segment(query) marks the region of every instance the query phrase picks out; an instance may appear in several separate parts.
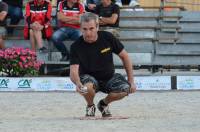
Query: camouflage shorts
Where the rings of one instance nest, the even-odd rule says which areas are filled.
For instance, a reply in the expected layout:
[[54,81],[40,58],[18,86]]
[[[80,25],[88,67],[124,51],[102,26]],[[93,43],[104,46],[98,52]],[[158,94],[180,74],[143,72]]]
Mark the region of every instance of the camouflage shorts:
[[80,76],[81,81],[83,85],[87,83],[92,83],[94,88],[96,92],[100,91],[106,93],[114,92],[115,93],[125,92],[129,93],[130,88],[130,84],[128,82],[125,78],[125,77],[118,73],[115,73],[111,79],[107,81],[97,80],[93,77],[87,74],[83,75]]

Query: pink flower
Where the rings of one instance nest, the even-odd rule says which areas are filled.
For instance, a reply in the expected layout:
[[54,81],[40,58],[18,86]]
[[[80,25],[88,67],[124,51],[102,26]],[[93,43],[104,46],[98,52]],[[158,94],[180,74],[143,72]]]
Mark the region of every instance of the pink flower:
[[24,68],[22,62],[17,63],[19,64],[20,68]]
[[5,50],[0,50],[0,64],[2,68],[1,67],[0,72],[4,71],[5,72],[10,76],[23,76],[27,74],[27,75],[31,75],[31,74],[35,75],[39,70],[41,65],[42,65],[42,62],[38,61],[37,62],[37,57],[35,52],[29,49],[26,49],[14,47],[12,48],[8,48]]
[[20,56],[20,58],[22,62],[26,62],[26,57],[24,56]]

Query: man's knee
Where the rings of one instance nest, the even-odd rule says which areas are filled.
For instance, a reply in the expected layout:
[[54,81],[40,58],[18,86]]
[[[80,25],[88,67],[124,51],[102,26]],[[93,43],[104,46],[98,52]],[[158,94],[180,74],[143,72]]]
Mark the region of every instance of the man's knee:
[[76,40],[81,36],[81,32],[79,30],[75,30],[73,34],[72,32],[71,38],[72,40]]
[[89,92],[90,91],[95,91],[95,88],[93,83],[91,82],[87,82],[89,83],[83,84],[86,86]]
[[90,87],[96,90],[98,86],[98,84],[97,80],[93,77],[89,75],[85,74],[86,75],[81,75],[80,77],[82,84],[87,86],[88,84],[89,86]]
[[58,43],[60,38],[58,33],[57,32],[53,33],[53,34],[51,39],[54,44],[57,44]]
[[52,41],[54,41],[58,39],[58,35],[55,33],[57,32],[53,33],[52,38],[51,37]]
[[130,89],[130,85],[126,79],[125,78],[125,77],[120,74],[116,74],[113,76],[114,77],[110,79],[107,84],[106,87],[108,87],[109,91],[110,92],[121,93],[125,92],[123,93],[129,93]]
[[130,89],[130,85],[126,84],[121,84],[123,85],[119,85],[115,87],[111,87],[109,90],[110,92],[119,93],[126,93],[126,96],[128,94]]

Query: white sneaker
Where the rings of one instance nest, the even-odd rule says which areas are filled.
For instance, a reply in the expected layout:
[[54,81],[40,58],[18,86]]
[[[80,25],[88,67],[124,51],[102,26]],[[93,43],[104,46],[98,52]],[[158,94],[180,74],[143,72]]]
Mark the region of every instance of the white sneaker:
[[93,105],[89,107],[88,105],[86,108],[86,115],[84,116],[88,117],[91,116],[89,117],[94,117],[95,115],[96,108],[94,104]]
[[114,3],[120,7],[122,7],[122,3],[120,2],[116,2]]
[[139,6],[139,3],[133,0],[129,3],[129,6],[136,7],[134,6]]

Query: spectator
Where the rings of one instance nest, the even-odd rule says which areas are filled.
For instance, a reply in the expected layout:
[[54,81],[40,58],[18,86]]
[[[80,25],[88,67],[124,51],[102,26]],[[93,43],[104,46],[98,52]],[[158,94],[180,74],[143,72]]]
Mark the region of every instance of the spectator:
[[47,50],[46,47],[43,46],[43,42],[42,38],[50,38],[52,34],[52,28],[50,24],[51,19],[51,15],[52,9],[51,3],[45,0],[35,0],[28,2],[26,6],[26,12],[25,17],[26,15],[26,20],[27,24],[25,26],[24,35],[26,39],[30,38],[31,46],[32,50],[36,50],[36,44],[39,49],[39,51],[44,52],[48,51]]
[[100,23],[100,27],[104,27],[101,29],[111,32],[115,37],[119,36],[119,34],[117,30],[116,31],[116,27],[120,26],[119,25],[119,21],[120,11],[119,6],[115,4],[110,0],[101,0],[101,4],[96,7],[95,13],[98,14],[100,21],[99,19]]
[[[70,54],[70,78],[76,86],[76,90],[84,97],[87,103],[86,112],[86,116],[95,116],[95,109],[94,99],[96,92],[100,91],[108,94],[106,97],[100,100],[97,106],[103,117],[110,117],[111,114],[107,106],[114,101],[120,100],[126,96],[130,93],[136,92],[136,87],[134,83],[133,71],[132,67],[132,63],[125,49],[121,42],[117,39],[110,33],[103,31],[98,31],[99,25],[98,16],[92,13],[88,12],[81,16],[81,30],[83,35],[75,42],[71,45]],[[128,80],[125,79],[125,77],[118,73],[114,73],[113,53],[118,55],[122,61],[126,70]],[[82,91],[83,86],[85,86],[87,91]]]
[[116,0],[116,4],[120,7],[122,7],[123,3],[127,3],[128,1],[129,6],[136,7],[140,6],[139,5],[138,0],[125,0],[127,1],[123,0],[125,1],[121,0]]
[[4,49],[5,48],[3,40],[3,37],[6,33],[5,24],[6,26],[6,18],[8,10],[8,5],[4,2],[3,2],[0,0],[0,49]]
[[64,0],[59,3],[58,8],[57,18],[60,23],[61,27],[53,34],[52,39],[53,42],[56,48],[61,52],[62,56],[61,61],[65,61],[69,59],[69,53],[63,42],[64,40],[69,39],[74,40],[78,39],[81,35],[80,28],[79,19],[80,15],[84,13],[84,8],[82,4],[78,2],[80,1],[78,0]]
[[[23,17],[22,6],[23,8],[23,0],[3,0],[4,2],[8,4],[8,14],[10,17],[10,25],[17,25],[22,17]],[[8,35],[12,35],[14,30],[14,29],[13,27],[9,27],[8,29],[7,27],[7,31]]]

